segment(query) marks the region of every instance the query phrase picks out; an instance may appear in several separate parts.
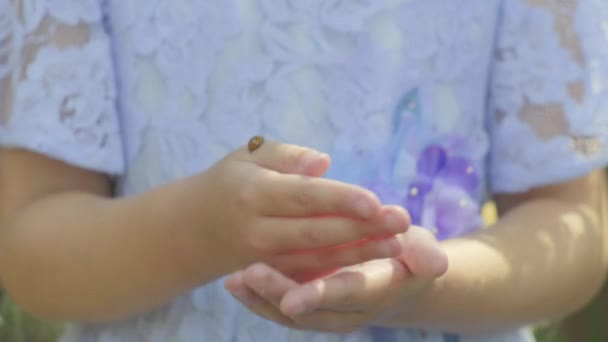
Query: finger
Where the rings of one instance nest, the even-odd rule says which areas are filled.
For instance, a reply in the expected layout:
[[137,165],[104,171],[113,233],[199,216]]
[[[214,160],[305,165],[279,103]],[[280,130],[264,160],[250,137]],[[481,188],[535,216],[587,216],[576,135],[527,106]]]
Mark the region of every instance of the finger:
[[327,179],[307,177],[296,175],[280,175],[269,171],[265,176],[261,176],[257,188],[260,194],[260,200],[256,202],[258,206],[257,210],[268,216],[285,216],[298,217],[318,215],[333,215],[355,217],[363,219],[369,219],[375,217],[380,213],[381,205],[377,196],[370,191],[354,185]]
[[420,278],[433,279],[441,276],[448,270],[448,257],[433,234],[424,228],[412,226],[406,234],[400,234],[398,238],[402,247],[403,252],[399,258],[409,269],[415,275]]
[[328,271],[343,267],[359,264],[375,259],[382,259],[400,256],[402,252],[402,247],[398,238],[394,236],[384,239],[370,240],[364,241],[359,244],[354,244],[321,250],[317,252],[287,254],[276,257],[270,264],[275,268],[284,272],[285,275],[297,281],[302,282],[322,276],[327,275]]
[[269,141],[265,141],[259,148],[251,152],[245,147],[237,153],[241,153],[243,159],[250,161],[260,166],[280,173],[289,174],[296,174],[314,176],[318,177],[324,174],[327,170],[330,164],[330,159],[328,155],[312,149],[295,145],[286,144]]
[[[251,311],[264,318],[290,328],[322,331],[336,333],[345,333],[352,332],[369,322],[368,314],[360,313],[338,313],[327,311],[318,311],[311,314],[299,316],[295,321],[278,310],[279,299],[288,287],[292,289],[297,286],[292,281],[275,270],[262,264],[251,265],[247,270],[235,273],[226,279],[225,286],[237,299]],[[255,297],[255,300],[250,300],[251,296]],[[257,292],[251,288],[258,288]]]
[[370,221],[363,221],[340,217],[316,217],[294,218],[264,218],[257,222],[256,235],[252,236],[258,249],[280,252],[306,251],[307,250],[347,244],[367,238],[376,238],[389,236],[405,232],[409,226],[409,218],[403,209],[390,208],[383,211],[378,220]]
[[278,308],[278,307],[283,296],[290,290],[295,288],[299,285],[294,281],[285,276],[278,271],[265,264],[254,264],[246,269],[243,275],[244,284],[252,290],[263,299]]
[[227,277],[224,281],[224,286],[226,290],[230,292],[233,296],[243,304],[249,306],[259,306],[267,303],[264,299],[257,295],[258,294],[245,284],[243,277],[244,271],[239,271],[234,273]]
[[288,317],[284,315],[271,303],[267,301],[260,296],[253,290],[245,284],[244,277],[244,271],[238,271],[226,278],[224,282],[224,286],[231,294],[238,301],[252,312],[264,318],[275,322],[285,326],[295,328],[295,323]]
[[281,310],[286,316],[295,317],[319,310],[325,309],[350,312],[365,311],[377,304],[392,287],[398,284],[410,274],[401,262],[393,259],[371,261],[360,266],[355,266],[325,278],[302,285],[287,292],[280,303]]
[[225,287],[238,301],[252,312],[266,319],[270,320],[287,327],[296,328],[296,323],[288,317],[284,315],[271,303],[267,301],[260,296],[253,290],[246,285],[243,277],[244,271],[240,271],[228,277],[225,281]]

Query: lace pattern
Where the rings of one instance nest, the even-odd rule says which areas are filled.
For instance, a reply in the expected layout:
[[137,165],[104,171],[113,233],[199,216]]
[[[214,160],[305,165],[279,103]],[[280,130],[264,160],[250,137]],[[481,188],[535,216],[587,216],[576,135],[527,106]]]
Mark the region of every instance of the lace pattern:
[[2,114],[6,123],[0,131],[0,140],[3,145],[23,147],[61,159],[82,167],[115,174],[121,173],[123,169],[122,150],[116,107],[116,94],[109,42],[101,24],[102,12],[97,1],[68,2],[64,1],[26,1],[12,4],[4,0],[3,5],[7,9],[3,27],[0,33],[13,47],[0,68],[4,73],[2,93],[12,94],[11,98],[3,97],[3,109],[7,111]]
[[[85,168],[118,175],[120,195],[130,195],[203,170],[256,134],[264,134],[267,138],[310,146],[332,154],[333,162],[328,177],[361,184],[375,191],[384,201],[406,206],[416,222],[435,232],[441,238],[451,238],[480,227],[479,207],[488,182],[494,192],[515,192],[581,175],[608,161],[608,34],[604,29],[608,20],[608,10],[601,0],[367,0],[353,1],[331,0],[119,0],[0,0],[0,142],[4,145],[31,149]],[[165,307],[123,322],[98,326],[71,325],[62,341],[126,342],[141,341],[377,341],[382,338],[403,341],[442,341],[444,335],[413,330],[363,330],[346,336],[287,330],[251,314],[237,304],[216,281],[176,299]],[[465,341],[532,341],[528,334],[518,331]]]
[[608,21],[608,8],[599,1],[540,1],[532,6],[522,1],[505,2],[503,23],[498,40],[492,86],[491,118],[494,148],[491,173],[495,188],[499,191],[520,191],[531,187],[564,180],[587,172],[590,168],[599,167],[605,162],[608,149],[608,105],[606,101],[607,89],[605,83],[608,67],[608,34],[599,28]]

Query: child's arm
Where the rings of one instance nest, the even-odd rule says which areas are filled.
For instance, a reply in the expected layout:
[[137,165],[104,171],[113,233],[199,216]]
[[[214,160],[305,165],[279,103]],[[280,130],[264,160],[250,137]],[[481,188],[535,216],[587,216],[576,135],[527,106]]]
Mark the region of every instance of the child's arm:
[[[279,265],[283,271],[315,272],[400,253],[396,239],[377,240],[346,250],[321,248],[372,236],[397,234],[407,229],[407,214],[394,210],[392,223],[380,214],[380,204],[373,194],[360,188],[319,178],[328,169],[328,157],[301,148],[268,142],[252,154],[242,148],[205,172],[129,198],[112,199],[109,175],[119,176],[124,173],[123,140],[116,103],[115,72],[111,56],[112,37],[107,35],[99,1],[88,1],[82,6],[66,6],[62,1],[0,1],[0,37],[0,62],[0,146],[4,147],[0,162],[2,209],[0,225],[0,274],[6,289],[26,311],[46,318],[96,321],[117,319],[153,308],[188,290],[256,261],[264,261]],[[316,253],[285,253],[321,247]]]
[[[442,243],[448,253],[449,265],[447,273],[435,282],[428,293],[418,284],[421,279],[398,268],[396,263],[375,262],[301,286],[284,279],[278,295],[270,299],[262,277],[246,271],[228,279],[226,286],[238,297],[250,298],[244,285],[271,304],[276,318],[279,299],[283,314],[294,315],[304,309],[310,314],[286,320],[291,326],[326,331],[349,329],[382,321],[390,326],[427,328],[466,333],[510,328],[536,320],[564,315],[580,307],[599,289],[606,272],[606,250],[605,190],[599,171],[591,172],[608,164],[608,57],[608,38],[603,27],[608,15],[605,4],[591,0],[556,1],[509,0],[501,1],[488,99],[488,132],[491,143],[487,173],[489,184],[494,194],[524,192],[520,195],[501,196],[497,199],[502,215],[499,224],[475,234]],[[405,253],[400,259],[408,265],[432,259],[412,252],[411,248],[404,248]],[[434,242],[421,240],[418,246],[432,246]],[[439,209],[431,202],[425,202],[429,209]],[[274,280],[282,276],[272,269]],[[250,306],[252,310],[262,314],[258,306]],[[393,319],[385,319],[396,312]]]
[[542,188],[521,195],[504,197],[498,201],[502,208],[512,207],[495,226],[476,234],[442,243],[449,259],[448,271],[438,279],[431,280],[445,271],[444,255],[436,250],[436,242],[415,228],[402,236],[404,253],[400,258],[379,260],[348,268],[326,278],[300,285],[266,265],[255,265],[226,279],[226,286],[232,294],[251,310],[264,317],[293,328],[333,332],[350,332],[372,324],[401,328],[418,328],[466,334],[475,334],[505,330],[540,320],[565,315],[579,308],[597,292],[604,280],[607,267],[608,234],[606,216],[607,209],[602,173],[595,172],[585,178],[555,186]]
[[608,228],[605,186],[602,171],[597,171],[587,177],[560,185],[546,187],[520,195],[503,196],[497,200],[503,216],[495,226],[468,237],[447,241],[443,244],[448,255],[450,266],[447,273],[436,281],[434,287],[410,313],[392,320],[390,326],[410,326],[465,333],[476,333],[512,327],[551,317],[560,317],[580,308],[601,288],[607,270]]
[[[37,315],[53,319],[74,318],[85,320],[105,320],[130,313],[134,310],[148,308],[161,302],[194,284],[194,274],[187,272],[194,261],[194,255],[189,262],[185,255],[178,255],[186,252],[185,237],[180,229],[172,229],[179,224],[178,219],[185,221],[193,219],[185,216],[167,215],[180,199],[177,186],[134,198],[117,201],[110,200],[111,186],[109,177],[77,168],[28,152],[7,149],[3,154],[2,184],[3,220],[0,242],[0,269],[4,285],[20,306]],[[207,251],[207,265],[201,264],[201,268],[209,268],[208,277],[220,275],[228,259],[219,256],[201,241],[201,250]],[[168,191],[173,191],[173,195],[161,196]],[[175,223],[170,225],[166,224],[171,220]]]
[[497,225],[473,235],[440,243],[449,257],[448,272],[437,279],[431,280],[445,271],[444,255],[437,250],[436,242],[414,229],[403,235],[404,254],[399,258],[402,262],[389,259],[375,261],[349,268],[323,279],[300,285],[270,267],[255,265],[228,278],[225,284],[231,293],[254,312],[281,324],[300,329],[336,332],[350,332],[371,324],[400,328],[417,328],[466,334],[476,334],[507,330],[539,320],[563,316],[581,307],[598,291],[604,281],[607,267],[608,235],[606,192],[601,172],[597,171],[582,179],[499,199],[499,204],[506,213]]
[[[34,314],[48,318],[99,321],[116,319],[155,307],[183,292],[259,260],[281,260],[284,265],[321,265],[318,259],[321,254],[328,268],[399,254],[398,246],[391,239],[367,244],[354,250],[298,255],[283,255],[290,250],[322,248],[366,237],[396,233],[407,229],[406,217],[395,211],[397,222],[390,222],[376,215],[380,208],[377,200],[368,192],[352,186],[328,180],[285,174],[305,169],[313,173],[323,172],[329,161],[321,155],[316,156],[306,149],[267,142],[261,149],[252,154],[240,149],[202,174],[175,182],[143,194],[121,199],[110,199],[110,181],[103,175],[82,170],[32,153],[5,149],[1,165],[3,218],[0,233],[0,270],[4,284],[17,303]],[[305,217],[331,213],[343,216]],[[271,171],[257,164],[286,173]]]

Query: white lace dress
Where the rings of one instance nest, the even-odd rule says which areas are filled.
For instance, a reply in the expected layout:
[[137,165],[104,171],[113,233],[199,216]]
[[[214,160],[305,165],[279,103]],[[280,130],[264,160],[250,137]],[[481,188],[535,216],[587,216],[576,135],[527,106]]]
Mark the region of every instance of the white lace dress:
[[[487,192],[515,192],[576,177],[608,162],[608,9],[603,0],[204,0],[0,0],[0,140],[2,145],[27,148],[78,166],[114,175],[119,181],[118,195],[134,194],[203,170],[256,133],[280,141],[310,146],[331,154],[334,162],[328,177],[361,184],[377,192],[384,201],[407,207],[415,221],[446,239],[480,227],[479,206]],[[217,281],[184,294],[165,307],[124,322],[97,326],[70,324],[63,342],[260,341],[349,341],[525,341],[531,338],[523,329],[498,336],[470,338],[413,330],[366,329],[344,336],[289,330],[257,317],[236,303]]]

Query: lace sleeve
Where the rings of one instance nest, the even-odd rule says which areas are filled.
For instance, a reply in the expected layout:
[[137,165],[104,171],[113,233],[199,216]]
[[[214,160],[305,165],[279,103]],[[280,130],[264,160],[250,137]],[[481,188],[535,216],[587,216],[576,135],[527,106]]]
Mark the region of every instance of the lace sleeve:
[[585,174],[591,170],[605,165],[608,159],[608,8],[603,0],[504,0],[502,11],[502,20],[498,34],[490,92],[489,121],[492,138],[492,147],[490,157],[490,176],[494,192],[520,192],[533,187],[562,181]]
[[101,4],[96,0],[81,0],[77,1],[61,0],[50,1],[40,0],[0,0],[0,144],[5,147],[23,148],[44,154],[80,167],[111,174],[121,173],[123,166],[122,149],[115,100],[115,87],[109,39],[104,30]]

